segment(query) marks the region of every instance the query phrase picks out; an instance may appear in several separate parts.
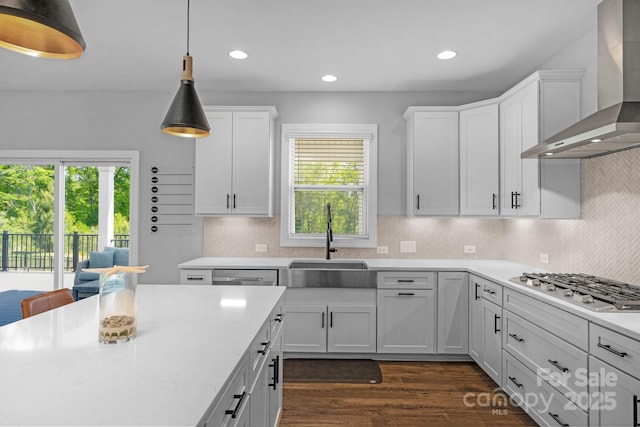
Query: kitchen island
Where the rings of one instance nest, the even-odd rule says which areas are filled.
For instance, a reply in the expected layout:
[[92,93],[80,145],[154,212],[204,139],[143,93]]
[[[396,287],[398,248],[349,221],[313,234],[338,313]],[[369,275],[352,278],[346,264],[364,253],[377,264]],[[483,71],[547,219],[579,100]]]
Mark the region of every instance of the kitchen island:
[[0,328],[0,425],[85,425],[187,426],[204,425],[222,394],[245,359],[248,350],[274,310],[281,302],[285,289],[278,287],[139,285],[137,291],[137,314],[138,336],[132,341],[115,345],[99,344],[98,339],[99,297],[92,297]]

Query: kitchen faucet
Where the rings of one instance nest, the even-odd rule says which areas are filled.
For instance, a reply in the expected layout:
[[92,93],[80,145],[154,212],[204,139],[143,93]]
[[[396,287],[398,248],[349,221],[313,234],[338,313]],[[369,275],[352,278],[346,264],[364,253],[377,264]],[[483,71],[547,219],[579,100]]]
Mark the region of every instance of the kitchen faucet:
[[327,220],[326,243],[326,259],[328,260],[332,258],[330,256],[331,252],[337,252],[337,248],[331,248],[331,243],[333,240],[332,221],[331,208],[330,203],[327,203]]

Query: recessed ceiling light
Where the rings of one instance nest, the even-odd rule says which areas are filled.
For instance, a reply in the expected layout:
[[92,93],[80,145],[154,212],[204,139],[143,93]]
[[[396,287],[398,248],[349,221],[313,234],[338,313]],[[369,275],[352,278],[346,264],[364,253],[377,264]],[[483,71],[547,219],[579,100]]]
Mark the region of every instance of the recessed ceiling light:
[[551,152],[547,152],[543,155],[548,156],[552,156],[555,154]]
[[437,54],[437,58],[443,60],[451,59],[455,57],[458,54],[455,52],[450,50],[446,50]]
[[231,58],[238,59],[244,59],[248,58],[248,54],[246,52],[239,50],[232,50],[234,51],[230,51],[228,54]]
[[331,75],[330,74],[322,76],[322,81],[327,82],[333,82],[337,81],[338,78],[334,75]]
[[597,138],[590,141],[593,143],[601,142],[603,140],[601,139]]

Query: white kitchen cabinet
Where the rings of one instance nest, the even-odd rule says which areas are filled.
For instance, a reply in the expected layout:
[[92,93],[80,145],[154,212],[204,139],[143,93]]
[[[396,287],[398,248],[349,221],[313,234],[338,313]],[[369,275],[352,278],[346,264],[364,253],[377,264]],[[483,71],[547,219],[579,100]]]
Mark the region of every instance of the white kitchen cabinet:
[[[517,85],[501,97],[500,109],[500,208],[502,216],[540,216],[546,218],[578,218],[580,214],[580,177],[579,160],[567,161],[561,172],[551,164],[549,168],[542,168],[545,175],[541,182],[545,185],[541,189],[540,168],[540,159],[521,159],[521,153],[580,119],[581,89],[582,72],[568,71],[539,71]],[[541,160],[547,162],[556,160]]]
[[323,305],[302,304],[296,305],[286,304],[284,308],[286,319],[285,326],[284,351],[307,352],[373,353],[376,349],[376,305],[346,305],[341,304]]
[[251,412],[250,407],[250,382],[248,354],[244,355],[243,360],[230,380],[229,384],[222,393],[215,408],[209,416],[204,424],[205,427],[226,427],[249,426],[250,416]]
[[482,310],[483,330],[483,336],[482,357],[480,366],[498,385],[502,385],[502,308],[499,306],[483,298]]
[[462,272],[438,272],[438,278],[437,301],[437,352],[441,354],[445,353],[452,354],[468,354],[469,344],[469,306],[467,274]]
[[640,422],[640,379],[635,378],[590,355],[589,360],[590,372],[594,379],[590,392],[591,399],[589,417],[590,415],[590,425],[599,426],[637,426]]
[[460,215],[481,216],[499,216],[498,198],[499,194],[499,118],[497,101],[493,100],[489,104],[479,103],[467,107],[459,112],[460,178]]
[[430,354],[435,353],[435,328],[436,322],[435,299],[435,290],[412,289],[410,290],[378,290],[378,302],[377,353],[409,353]]
[[477,276],[471,275],[469,277],[469,290],[468,294],[469,302],[469,355],[473,358],[476,363],[480,365],[482,359],[483,345],[483,313],[482,304],[483,304],[481,284],[480,280]]
[[407,124],[407,216],[457,216],[459,211],[458,111],[454,108],[409,107],[404,114]]
[[277,112],[274,107],[205,107],[205,112],[212,128],[210,137],[196,139],[195,178],[195,215],[220,215],[273,216],[273,205],[274,121],[277,116]]

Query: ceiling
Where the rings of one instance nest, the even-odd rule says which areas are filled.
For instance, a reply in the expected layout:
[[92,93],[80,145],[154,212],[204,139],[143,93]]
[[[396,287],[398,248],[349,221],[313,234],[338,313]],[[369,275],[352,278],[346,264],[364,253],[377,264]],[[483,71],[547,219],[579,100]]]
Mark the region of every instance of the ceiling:
[[[596,0],[191,0],[191,23],[190,52],[194,59],[194,76],[198,90],[251,91],[503,91],[536,69],[562,48],[596,25]],[[0,90],[174,90],[182,70],[182,57],[186,51],[186,0],[70,0],[88,48],[80,59],[66,60],[35,58],[0,49]],[[228,58],[227,52],[234,49],[246,50],[250,56],[244,62]],[[458,51],[458,57],[448,61],[437,60],[434,56],[443,49]],[[336,74],[340,79],[330,85],[319,80],[323,74]]]

